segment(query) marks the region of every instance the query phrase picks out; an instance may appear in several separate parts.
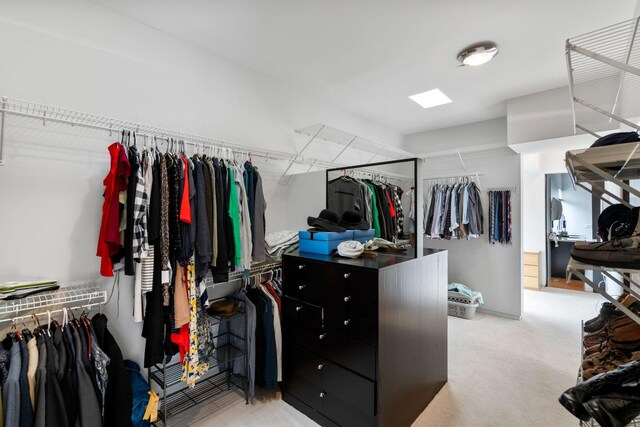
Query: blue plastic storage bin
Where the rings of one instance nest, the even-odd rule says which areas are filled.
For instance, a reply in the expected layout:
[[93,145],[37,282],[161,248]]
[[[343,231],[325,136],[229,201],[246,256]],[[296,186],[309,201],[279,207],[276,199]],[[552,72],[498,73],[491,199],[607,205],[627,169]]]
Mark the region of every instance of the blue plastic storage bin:
[[349,230],[345,232],[319,232],[299,231],[299,252],[308,252],[329,255],[342,241],[353,240],[353,231]]

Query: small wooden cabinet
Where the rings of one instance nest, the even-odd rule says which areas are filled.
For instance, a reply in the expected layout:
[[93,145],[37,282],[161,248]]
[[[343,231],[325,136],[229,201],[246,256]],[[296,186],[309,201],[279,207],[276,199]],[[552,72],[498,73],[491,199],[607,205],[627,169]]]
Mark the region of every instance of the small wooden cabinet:
[[539,285],[540,281],[539,276],[539,266],[540,252],[529,252],[525,251],[523,255],[524,288],[532,290],[539,290]]
[[283,399],[323,426],[409,426],[430,402],[447,380],[447,251],[428,251],[423,257],[415,258],[378,254],[376,258],[348,259],[303,253],[284,256],[283,335]]

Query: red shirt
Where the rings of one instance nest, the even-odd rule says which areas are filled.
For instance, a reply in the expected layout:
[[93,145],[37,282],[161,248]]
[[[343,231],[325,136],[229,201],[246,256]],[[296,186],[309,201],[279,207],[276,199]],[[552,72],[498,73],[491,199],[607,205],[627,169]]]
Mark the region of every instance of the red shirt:
[[111,256],[115,254],[121,249],[119,192],[126,191],[130,169],[130,165],[124,147],[119,142],[115,142],[108,147],[111,159],[111,165],[110,170],[103,182],[105,187],[103,207],[102,210],[103,213],[97,249],[97,256],[101,257],[101,266],[100,271],[101,275],[110,277],[113,276],[113,267]]
[[192,217],[190,201],[190,187],[188,169],[190,167],[188,162],[183,155],[181,159],[183,163],[184,171],[184,185],[183,194],[181,202],[179,219],[186,223],[191,224],[192,220]]

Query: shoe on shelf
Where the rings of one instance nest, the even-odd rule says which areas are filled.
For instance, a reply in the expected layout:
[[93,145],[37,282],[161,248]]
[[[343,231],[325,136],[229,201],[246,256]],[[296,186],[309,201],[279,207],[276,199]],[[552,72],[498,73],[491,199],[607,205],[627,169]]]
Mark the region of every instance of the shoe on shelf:
[[637,387],[637,382],[640,377],[640,361],[636,361],[620,366],[612,371],[593,376],[593,377],[565,391],[559,398],[559,402],[576,417],[584,421],[590,420],[592,414],[585,408],[584,403],[596,397],[601,397],[609,395],[613,393],[626,393],[626,384],[633,384]]
[[640,237],[634,236],[629,238],[615,239],[610,241],[585,244],[578,244],[574,245],[571,251],[571,257],[582,263],[604,267],[619,268],[640,269]]
[[588,412],[600,426],[615,427],[623,427],[629,425],[640,413],[640,399],[639,395],[633,396],[626,394],[626,398],[619,396],[605,396],[592,399],[586,402],[584,406]]
[[633,351],[622,349],[611,348],[607,347],[604,351],[596,353],[585,358],[582,363],[583,370],[585,370],[604,365],[613,365],[618,366],[629,362],[630,361],[640,359],[640,351]]
[[640,360],[640,351],[631,352],[619,351],[615,351],[612,355],[602,360],[598,360],[594,366],[584,368],[584,363],[583,366],[582,376],[583,380],[587,380],[598,374],[609,372],[619,367],[628,363]]
[[602,304],[599,315],[592,319],[585,321],[584,326],[584,333],[592,333],[603,328],[610,317],[614,316],[618,313],[620,313],[613,304],[609,302],[606,302]]
[[607,340],[610,336],[610,330],[607,328],[603,328],[594,333],[585,335],[583,338],[583,345],[585,348],[589,348],[599,344]]

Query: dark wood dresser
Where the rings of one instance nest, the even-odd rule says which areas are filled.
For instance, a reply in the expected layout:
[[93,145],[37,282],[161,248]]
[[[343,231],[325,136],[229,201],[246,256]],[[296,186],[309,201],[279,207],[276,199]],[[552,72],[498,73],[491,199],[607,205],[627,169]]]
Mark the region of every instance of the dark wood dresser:
[[409,426],[430,402],[447,380],[447,251],[425,250],[424,256],[418,258],[381,254],[374,258],[349,259],[305,253],[284,255],[283,337],[283,399],[323,426]]

